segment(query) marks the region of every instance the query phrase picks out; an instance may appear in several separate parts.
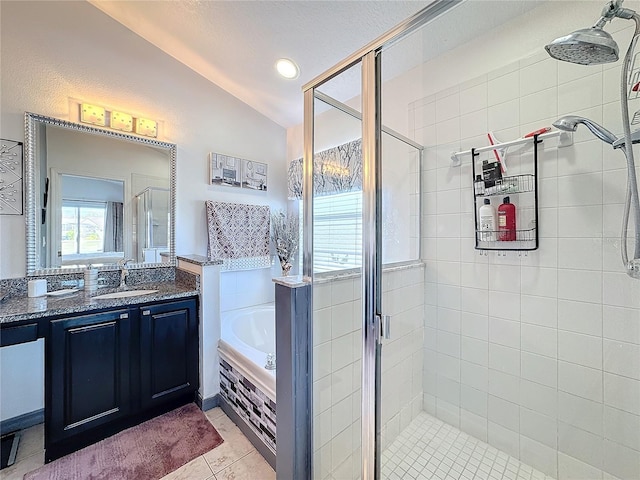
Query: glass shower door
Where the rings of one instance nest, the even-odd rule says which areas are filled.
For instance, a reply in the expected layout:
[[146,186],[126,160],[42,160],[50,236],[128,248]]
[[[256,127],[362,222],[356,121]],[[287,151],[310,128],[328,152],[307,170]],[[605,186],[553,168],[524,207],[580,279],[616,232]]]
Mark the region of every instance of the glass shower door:
[[[359,91],[361,67],[359,63],[314,91],[314,138],[313,191],[310,212],[304,202],[301,209],[313,222],[305,222],[305,233],[313,227],[312,264],[305,258],[305,274],[313,277],[313,423],[314,479],[380,478],[381,450],[397,436],[399,429],[421,408],[422,350],[423,267],[419,262],[420,176],[421,147],[396,131],[384,128],[379,139],[369,137],[370,144],[365,148]],[[382,312],[390,316],[390,338],[382,341]],[[376,62],[374,53],[366,61]]]
[[[305,217],[305,235],[312,230],[312,262],[305,256],[305,275],[313,277],[313,478],[320,480],[331,478],[356,479],[361,475],[361,368],[362,346],[361,272],[362,260],[362,126],[360,111],[360,65],[358,64],[314,90],[313,102],[314,114],[313,144],[313,196],[306,195],[301,210]],[[309,251],[309,238],[307,238],[305,252]]]

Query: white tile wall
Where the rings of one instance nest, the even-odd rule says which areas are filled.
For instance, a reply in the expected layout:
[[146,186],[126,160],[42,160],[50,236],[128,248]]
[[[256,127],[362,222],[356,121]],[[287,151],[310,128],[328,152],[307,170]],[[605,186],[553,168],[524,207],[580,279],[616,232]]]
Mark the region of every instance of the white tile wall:
[[[422,243],[425,272],[424,410],[559,479],[640,479],[640,283],[624,275],[619,256],[619,236],[626,181],[624,158],[593,137],[585,128],[578,128],[571,148],[558,149],[553,141],[544,142],[539,160],[540,248],[536,252],[481,255],[474,250],[470,168],[451,168],[446,155],[457,147],[485,146],[485,131],[491,131],[506,141],[548,124],[564,113],[584,115],[620,134],[620,111],[617,97],[619,68],[583,67],[550,60],[544,53],[536,55],[416,103],[408,111],[413,120],[415,140],[426,145],[423,169],[423,214]],[[531,154],[508,156],[510,170],[517,171]],[[426,135],[426,129],[435,126],[435,137]],[[630,106],[632,112],[640,108],[640,100]]]
[[220,279],[220,310],[225,311],[243,308],[251,306],[274,302],[274,291],[272,278],[281,275],[279,264],[276,262],[272,268],[257,269],[253,270],[221,272]]
[[[353,278],[340,278],[315,283],[313,288],[314,368],[314,478],[323,480],[328,478],[345,479],[357,478],[360,474],[361,414],[361,361],[362,345],[360,276]],[[419,263],[410,267],[383,271],[383,310],[392,317],[392,338],[384,343],[382,351],[382,434],[383,448],[392,442],[403,429],[421,412],[423,403],[424,307],[425,288],[424,283],[424,264]],[[460,348],[459,342],[451,341],[460,330],[459,309],[443,312],[440,349],[448,353],[436,354],[438,343],[434,336],[429,363],[433,369],[439,362],[443,369],[459,376],[460,368],[455,362],[456,358],[450,355]],[[459,378],[455,381],[441,375],[442,388],[448,399],[459,402]]]

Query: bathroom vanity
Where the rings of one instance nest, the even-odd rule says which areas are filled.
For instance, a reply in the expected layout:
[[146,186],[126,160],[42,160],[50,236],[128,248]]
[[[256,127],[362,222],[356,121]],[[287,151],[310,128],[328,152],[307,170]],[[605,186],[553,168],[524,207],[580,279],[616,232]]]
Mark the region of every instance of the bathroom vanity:
[[198,388],[198,316],[196,291],[177,284],[168,283],[153,286],[159,290],[154,294],[137,297],[98,300],[79,292],[70,297],[55,299],[17,297],[2,303],[0,323],[0,346],[6,346],[45,338],[45,463],[53,460],[186,403],[193,402]]

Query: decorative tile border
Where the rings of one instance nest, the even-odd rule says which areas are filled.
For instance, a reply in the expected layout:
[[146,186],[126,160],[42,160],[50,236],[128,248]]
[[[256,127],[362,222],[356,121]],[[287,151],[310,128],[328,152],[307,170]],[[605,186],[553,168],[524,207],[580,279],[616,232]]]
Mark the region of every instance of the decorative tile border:
[[276,403],[228,363],[220,359],[220,381],[221,393],[228,403],[273,452],[276,453]]

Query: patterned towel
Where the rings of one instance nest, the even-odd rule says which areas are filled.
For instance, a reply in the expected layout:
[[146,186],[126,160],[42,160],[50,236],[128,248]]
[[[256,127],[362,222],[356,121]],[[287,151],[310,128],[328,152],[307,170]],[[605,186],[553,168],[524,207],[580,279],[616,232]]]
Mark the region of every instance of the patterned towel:
[[270,211],[269,206],[237,204],[222,202],[206,201],[208,229],[208,257],[223,260],[222,270],[242,270],[271,267],[269,250],[270,226]]

